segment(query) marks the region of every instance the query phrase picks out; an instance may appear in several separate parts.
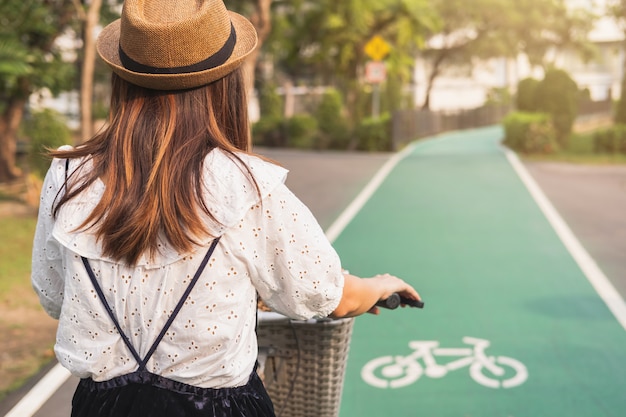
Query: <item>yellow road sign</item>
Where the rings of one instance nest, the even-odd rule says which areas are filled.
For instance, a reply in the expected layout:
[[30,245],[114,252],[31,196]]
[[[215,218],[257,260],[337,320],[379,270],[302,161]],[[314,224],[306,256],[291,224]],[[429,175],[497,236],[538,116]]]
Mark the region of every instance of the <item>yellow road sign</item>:
[[388,54],[390,50],[390,46],[385,42],[383,38],[377,35],[370,39],[364,48],[364,52],[372,59],[376,61],[380,61]]

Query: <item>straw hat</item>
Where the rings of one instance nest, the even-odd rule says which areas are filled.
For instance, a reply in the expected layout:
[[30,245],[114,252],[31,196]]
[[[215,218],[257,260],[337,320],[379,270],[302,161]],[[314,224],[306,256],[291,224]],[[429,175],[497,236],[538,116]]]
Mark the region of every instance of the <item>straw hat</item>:
[[205,85],[223,77],[238,67],[256,46],[257,36],[254,27],[245,17],[227,10],[222,0],[126,0],[123,7],[121,18],[104,28],[97,40],[97,50],[102,59],[122,78],[131,83],[148,88],[162,90],[182,90]]

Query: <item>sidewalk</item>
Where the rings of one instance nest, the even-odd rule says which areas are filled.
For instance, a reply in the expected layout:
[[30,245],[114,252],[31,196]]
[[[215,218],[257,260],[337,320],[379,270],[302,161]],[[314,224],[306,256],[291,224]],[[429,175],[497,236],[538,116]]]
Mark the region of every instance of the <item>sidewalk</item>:
[[[626,332],[565,247],[498,145],[502,133],[498,127],[449,134],[419,143],[399,163],[368,202],[337,238],[335,245],[350,272],[365,276],[381,272],[391,272],[413,283],[426,301],[424,310],[383,311],[380,317],[362,317],[355,325],[342,404],[341,417],[390,415],[407,416],[537,417],[542,416],[622,416],[626,406],[624,391],[626,384]],[[445,366],[423,368],[426,359]],[[485,358],[495,354],[497,367]]]

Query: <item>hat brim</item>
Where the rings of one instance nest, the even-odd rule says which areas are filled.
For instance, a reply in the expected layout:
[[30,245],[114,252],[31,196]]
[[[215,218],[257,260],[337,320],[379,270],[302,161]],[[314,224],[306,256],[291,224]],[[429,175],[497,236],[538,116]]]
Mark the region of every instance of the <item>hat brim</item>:
[[105,27],[97,39],[96,47],[100,56],[112,69],[115,73],[128,82],[147,88],[161,90],[179,90],[193,88],[208,84],[225,76],[242,64],[245,59],[255,48],[257,44],[257,35],[254,26],[244,17],[234,12],[229,11],[232,23],[236,32],[237,40],[230,58],[223,64],[217,67],[197,72],[174,74],[156,74],[140,73],[129,70],[122,65],[119,53],[120,27],[121,19],[117,20]]

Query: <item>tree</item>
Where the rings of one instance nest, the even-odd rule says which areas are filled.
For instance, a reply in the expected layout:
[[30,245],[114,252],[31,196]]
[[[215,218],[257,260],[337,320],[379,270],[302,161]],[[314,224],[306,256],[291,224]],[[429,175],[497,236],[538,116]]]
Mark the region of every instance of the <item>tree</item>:
[[428,1],[424,0],[357,0],[275,1],[277,8],[274,21],[274,29],[264,49],[286,76],[294,80],[303,79],[325,85],[333,85],[339,88],[346,97],[347,106],[351,116],[355,115],[357,95],[365,63],[369,59],[364,50],[366,43],[375,35],[380,35],[392,47],[387,59],[389,75],[405,79],[410,76],[413,52],[434,20]]
[[588,12],[568,9],[565,0],[520,0],[513,2],[506,0],[474,0],[470,8],[465,0],[432,0],[433,6],[437,11],[440,25],[431,34],[422,55],[430,64],[430,69],[423,108],[430,108],[430,93],[435,81],[448,66],[469,65],[476,59],[487,59],[497,57],[513,57],[525,52],[532,64],[546,67],[550,65],[547,53],[551,48],[566,48],[575,49],[585,56],[589,55],[590,51],[586,36],[591,27],[592,21]]
[[91,0],[88,6],[81,4],[80,0],[73,0],[79,19],[82,23],[83,51],[81,66],[81,72],[80,95],[81,136],[83,140],[90,138],[93,134],[92,106],[93,96],[93,88],[96,56],[95,37],[95,29],[100,19],[100,12],[102,5],[102,0]]
[[16,166],[16,154],[17,132],[24,113],[25,106],[31,94],[39,88],[46,87],[55,93],[70,88],[73,72],[73,66],[63,60],[62,53],[54,41],[69,28],[75,12],[71,2],[58,0],[3,0],[0,10],[0,55],[8,60],[0,59],[0,129],[0,182],[10,181],[20,176],[22,171]]
[[264,44],[272,29],[272,21],[271,12],[272,0],[245,0],[228,6],[233,10],[247,16],[256,29],[258,37],[258,45],[243,65],[245,78],[249,97],[254,88],[255,80],[255,69],[260,51]]

